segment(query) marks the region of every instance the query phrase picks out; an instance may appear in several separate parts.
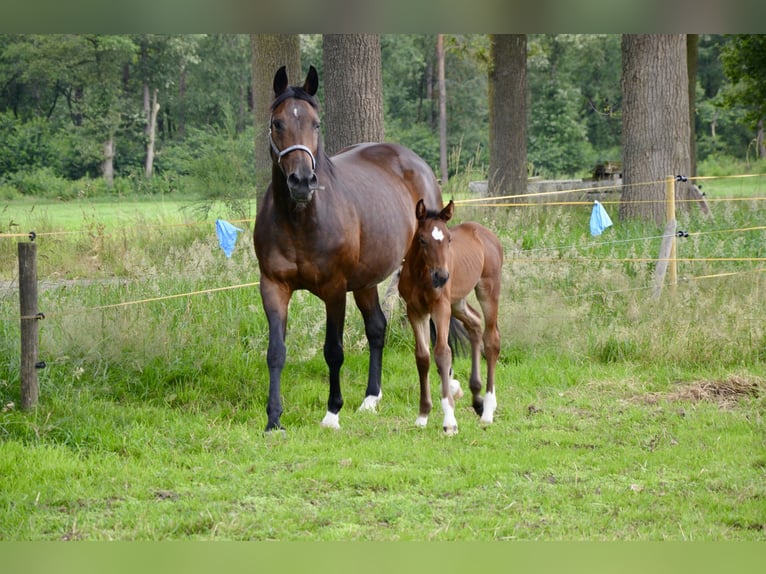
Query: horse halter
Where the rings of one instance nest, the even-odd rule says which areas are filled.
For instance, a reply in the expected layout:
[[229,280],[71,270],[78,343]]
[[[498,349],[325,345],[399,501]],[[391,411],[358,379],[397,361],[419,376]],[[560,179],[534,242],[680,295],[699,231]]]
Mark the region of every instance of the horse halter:
[[293,151],[300,150],[305,152],[310,156],[312,163],[312,171],[316,171],[316,160],[314,154],[308,147],[301,144],[296,144],[288,147],[280,151],[277,147],[272,138],[271,127],[268,135],[271,148],[277,156],[277,164],[281,166],[281,161],[282,157]]

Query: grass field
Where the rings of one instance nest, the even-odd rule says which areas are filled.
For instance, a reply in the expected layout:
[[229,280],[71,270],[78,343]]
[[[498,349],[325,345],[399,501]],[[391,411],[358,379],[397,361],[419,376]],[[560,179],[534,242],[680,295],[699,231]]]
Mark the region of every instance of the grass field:
[[[378,414],[356,413],[366,387],[366,345],[358,312],[349,304],[342,376],[345,403],[338,432],[319,428],[328,392],[322,355],[323,313],[320,302],[303,292],[292,300],[283,390],[285,435],[264,436],[267,333],[256,286],[107,308],[102,306],[258,282],[250,233],[243,233],[231,260],[219,250],[212,223],[216,217],[237,218],[226,205],[210,210],[203,220],[188,202],[155,201],[0,205],[1,231],[73,232],[39,237],[40,307],[48,316],[40,325],[41,401],[31,413],[18,410],[18,297],[13,287],[0,292],[0,400],[0,540],[634,540],[766,541],[766,342],[765,231],[760,228],[766,211],[760,201],[713,202],[714,222],[693,213],[680,216],[691,236],[678,242],[679,284],[654,300],[650,289],[660,240],[653,226],[617,223],[599,239],[588,234],[589,206],[512,209],[458,206],[458,219],[478,219],[497,232],[507,252],[501,310],[502,353],[498,373],[498,411],[493,426],[482,428],[466,400],[458,408],[459,435],[442,437],[438,405],[426,430],[414,428],[418,390],[411,336],[400,306],[393,313],[384,360],[384,398]],[[0,239],[0,280],[14,284],[16,239]],[[730,192],[721,181],[708,197],[760,196],[760,181]],[[469,364],[464,357],[456,360],[457,377],[466,381]]]

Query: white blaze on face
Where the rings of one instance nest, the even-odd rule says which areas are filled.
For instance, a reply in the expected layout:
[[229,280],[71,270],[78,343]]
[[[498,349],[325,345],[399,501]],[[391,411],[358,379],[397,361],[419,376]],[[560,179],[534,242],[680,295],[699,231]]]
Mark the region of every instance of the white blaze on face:
[[432,230],[432,236],[435,240],[441,242],[444,238],[444,234],[439,228],[435,227]]

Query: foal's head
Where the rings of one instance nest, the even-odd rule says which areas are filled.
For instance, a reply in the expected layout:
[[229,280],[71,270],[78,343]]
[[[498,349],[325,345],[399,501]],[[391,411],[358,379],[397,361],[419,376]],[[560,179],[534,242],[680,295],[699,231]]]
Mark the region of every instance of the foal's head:
[[450,277],[449,264],[449,248],[451,240],[451,235],[446,223],[451,219],[454,209],[454,204],[452,200],[439,212],[427,210],[422,199],[416,204],[416,216],[418,224],[414,240],[419,251],[420,257],[430,276],[433,287],[440,288],[444,286]]
[[292,200],[299,204],[305,205],[311,200],[315,191],[319,186],[316,171],[317,158],[320,153],[320,122],[317,101],[314,97],[318,88],[318,75],[316,69],[311,65],[303,86],[288,86],[287,69],[283,66],[276,73],[273,84],[275,99],[272,105],[269,132],[270,145],[273,159],[283,174]]

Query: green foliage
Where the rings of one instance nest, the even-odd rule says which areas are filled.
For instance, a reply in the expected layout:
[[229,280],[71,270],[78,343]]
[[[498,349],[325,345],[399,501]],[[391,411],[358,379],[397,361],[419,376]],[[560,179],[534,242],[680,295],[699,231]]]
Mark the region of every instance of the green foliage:
[[732,82],[725,94],[725,102],[729,104],[737,103],[743,105],[746,111],[746,118],[753,130],[766,116],[766,79],[763,72],[766,67],[766,38],[762,35],[753,34],[749,35],[732,35],[721,51],[721,59],[725,72]]
[[254,180],[254,134],[251,126],[243,133],[238,135],[221,129],[203,130],[190,129],[184,142],[169,145],[157,159],[156,164],[158,171],[167,175],[174,174],[185,177],[186,183],[185,190],[196,196],[211,199],[248,197],[253,195],[252,190]]

